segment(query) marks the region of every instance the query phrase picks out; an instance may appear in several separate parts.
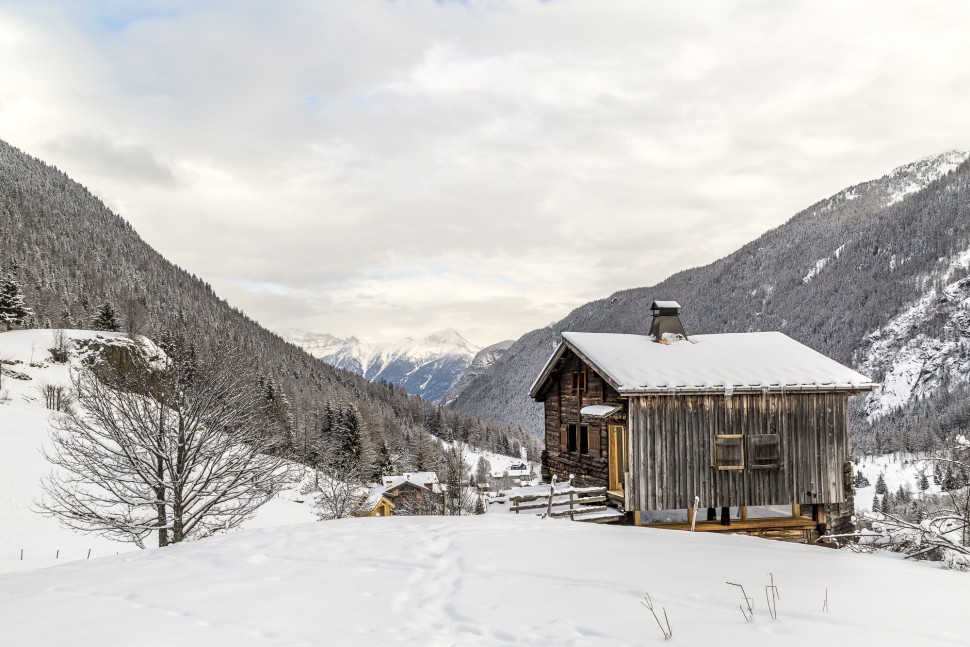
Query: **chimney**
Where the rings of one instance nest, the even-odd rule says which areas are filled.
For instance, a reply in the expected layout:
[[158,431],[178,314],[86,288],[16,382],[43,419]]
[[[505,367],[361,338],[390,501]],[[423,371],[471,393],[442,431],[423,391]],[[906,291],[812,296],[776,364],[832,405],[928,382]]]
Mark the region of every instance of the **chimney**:
[[687,336],[679,318],[680,304],[675,301],[654,301],[651,306],[653,317],[649,334],[658,342],[662,341],[664,333],[672,333],[682,335],[686,340]]

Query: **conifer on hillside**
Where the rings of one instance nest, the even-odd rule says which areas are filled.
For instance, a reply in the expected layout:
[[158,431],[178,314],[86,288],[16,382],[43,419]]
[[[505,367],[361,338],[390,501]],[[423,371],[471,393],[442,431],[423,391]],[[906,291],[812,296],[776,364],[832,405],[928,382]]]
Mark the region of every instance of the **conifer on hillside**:
[[27,318],[32,314],[32,310],[25,304],[21,287],[14,277],[12,273],[7,273],[0,283],[0,330],[5,330],[15,326],[22,326]]
[[115,308],[109,301],[105,301],[99,306],[91,324],[93,330],[113,332],[118,332],[121,327]]

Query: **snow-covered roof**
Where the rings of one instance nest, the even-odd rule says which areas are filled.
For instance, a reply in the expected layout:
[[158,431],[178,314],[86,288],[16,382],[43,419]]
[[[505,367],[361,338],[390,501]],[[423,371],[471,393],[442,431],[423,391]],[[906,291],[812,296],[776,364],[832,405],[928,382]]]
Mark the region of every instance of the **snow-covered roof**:
[[[374,510],[379,505],[385,494],[388,488],[387,488],[379,484],[370,488],[366,493],[366,497],[360,507],[365,511],[369,512]],[[393,503],[390,504],[393,508]]]
[[584,407],[580,410],[580,415],[595,417],[607,417],[621,410],[623,407],[607,404],[602,404],[598,405],[592,405]]
[[668,309],[673,309],[680,310],[681,306],[677,301],[667,301],[662,300],[658,301],[654,301],[651,306],[651,310]]
[[623,395],[709,391],[723,392],[773,390],[873,390],[876,386],[870,379],[778,332],[736,333],[691,336],[691,339],[657,343],[650,336],[623,334],[563,332],[563,342],[553,354],[531,389],[534,398],[567,348],[572,350]]
[[409,483],[424,488],[430,489],[436,493],[440,493],[438,475],[434,472],[405,472],[400,475],[389,475],[381,477],[381,485],[385,491],[393,489],[405,483]]

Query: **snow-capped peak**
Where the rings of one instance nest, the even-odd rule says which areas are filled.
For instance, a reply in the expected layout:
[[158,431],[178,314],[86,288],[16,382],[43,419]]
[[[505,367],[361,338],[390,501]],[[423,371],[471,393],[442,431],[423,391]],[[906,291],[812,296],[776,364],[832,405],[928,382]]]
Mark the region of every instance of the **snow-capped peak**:
[[450,328],[434,332],[421,339],[409,337],[392,342],[364,343],[353,337],[342,339],[326,333],[309,333],[297,330],[289,330],[283,335],[290,341],[300,346],[322,361],[361,374],[371,381],[384,380],[403,387],[413,394],[419,395],[431,401],[438,401],[460,377],[480,349],[454,330]]

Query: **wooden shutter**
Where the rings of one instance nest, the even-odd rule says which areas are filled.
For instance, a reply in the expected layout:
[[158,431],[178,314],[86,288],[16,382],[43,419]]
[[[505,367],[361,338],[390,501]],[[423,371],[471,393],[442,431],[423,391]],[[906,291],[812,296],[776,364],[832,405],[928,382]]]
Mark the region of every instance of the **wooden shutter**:
[[739,470],[744,469],[744,453],[743,436],[739,434],[737,435],[719,435],[715,436],[715,467],[720,470]]
[[589,430],[589,453],[595,457],[601,457],[601,429],[602,425],[597,424],[590,427]]
[[752,469],[767,469],[780,467],[781,462],[780,451],[780,438],[778,434],[757,434],[748,436],[748,467]]

